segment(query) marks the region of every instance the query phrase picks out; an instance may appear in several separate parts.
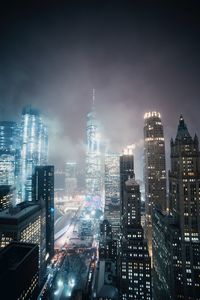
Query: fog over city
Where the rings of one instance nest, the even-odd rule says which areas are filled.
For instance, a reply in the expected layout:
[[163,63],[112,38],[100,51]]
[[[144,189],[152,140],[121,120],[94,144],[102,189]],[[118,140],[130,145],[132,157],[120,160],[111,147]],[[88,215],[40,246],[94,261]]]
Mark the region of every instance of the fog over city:
[[92,97],[92,88],[96,89],[96,108],[106,137],[113,151],[120,151],[126,144],[136,144],[135,159],[137,177],[142,178],[143,116],[146,111],[157,110],[161,112],[165,133],[166,141],[167,159],[169,155],[169,144],[170,138],[175,136],[179,115],[183,114],[192,135],[196,132],[199,136],[199,110],[190,108],[196,107],[199,101],[200,86],[198,81],[199,75],[199,21],[195,6],[187,6],[184,2],[180,8],[170,3],[158,6],[156,11],[148,4],[144,6],[127,1],[126,5],[110,1],[106,4],[87,2],[79,5],[79,9],[70,1],[59,5],[49,4],[48,7],[37,2],[31,5],[15,6],[13,3],[13,9],[5,8],[1,10],[1,19],[0,23],[2,30],[0,57],[0,80],[1,102],[0,118],[7,120],[19,120],[22,107],[28,104],[38,108],[44,115],[49,126],[50,153],[50,162],[61,168],[64,161],[72,159],[82,160],[84,156],[84,145],[86,137],[86,114],[91,109]]

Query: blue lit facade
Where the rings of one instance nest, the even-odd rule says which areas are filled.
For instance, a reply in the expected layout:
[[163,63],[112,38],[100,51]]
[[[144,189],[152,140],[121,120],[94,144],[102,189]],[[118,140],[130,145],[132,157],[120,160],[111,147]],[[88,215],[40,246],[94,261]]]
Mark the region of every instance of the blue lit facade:
[[30,107],[25,107],[22,112],[21,131],[21,137],[22,141],[21,150],[21,193],[22,201],[32,201],[32,176],[34,172],[35,166],[42,165],[46,165],[48,158],[48,136],[47,127],[43,124],[42,119],[38,111]]
[[93,104],[92,110],[87,115],[87,141],[86,164],[86,188],[87,194],[94,196],[100,196],[103,200],[103,188],[104,160],[104,153],[102,145],[102,140],[99,121],[97,119],[96,112]]

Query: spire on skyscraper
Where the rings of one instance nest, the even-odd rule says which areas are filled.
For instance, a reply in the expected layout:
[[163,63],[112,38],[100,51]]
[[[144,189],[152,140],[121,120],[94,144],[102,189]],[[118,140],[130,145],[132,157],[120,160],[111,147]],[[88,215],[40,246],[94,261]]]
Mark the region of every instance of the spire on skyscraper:
[[177,140],[182,140],[186,138],[191,138],[191,137],[188,131],[187,126],[182,115],[180,115],[179,123],[178,128],[176,139]]

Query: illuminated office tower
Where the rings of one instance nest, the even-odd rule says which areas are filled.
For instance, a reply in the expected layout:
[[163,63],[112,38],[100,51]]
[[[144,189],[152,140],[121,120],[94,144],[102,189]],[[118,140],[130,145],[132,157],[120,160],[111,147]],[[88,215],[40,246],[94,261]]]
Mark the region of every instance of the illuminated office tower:
[[21,187],[22,199],[24,201],[32,201],[32,174],[33,176],[35,166],[40,165],[46,165],[48,156],[48,135],[46,126],[44,125],[41,117],[38,111],[29,106],[24,108],[22,112],[21,131],[22,140],[21,153],[21,171],[22,189]]
[[17,183],[17,179],[19,174],[20,150],[20,142],[19,129],[18,125],[14,122],[10,121],[1,121],[0,124],[0,185],[13,185]]
[[65,185],[66,195],[70,197],[70,196],[74,196],[77,191],[77,163],[75,162],[66,162],[65,167]]
[[3,248],[9,244],[13,241],[23,242],[28,243],[37,244],[39,247],[39,271],[40,279],[41,281],[46,271],[46,263],[45,259],[46,255],[46,233],[45,229],[46,223],[45,214],[45,210],[41,203],[36,204],[29,202],[22,202],[14,207],[0,212],[0,248]]
[[144,170],[145,192],[145,214],[146,218],[145,231],[146,237],[148,241],[148,245],[150,254],[152,257],[152,219],[153,209],[156,207],[162,211],[166,211],[166,176],[165,153],[165,145],[163,127],[160,114],[161,113],[153,111],[145,114],[144,119],[145,124],[144,129]]
[[104,181],[103,177],[104,171],[104,155],[102,147],[102,138],[100,130],[100,124],[98,120],[97,121],[97,116],[94,104],[95,99],[94,90],[93,93],[93,101],[92,110],[87,115],[87,139],[86,162],[86,190],[88,195],[95,196],[100,196],[103,201],[103,191]]
[[119,155],[117,154],[106,154],[105,157],[105,202],[104,215],[104,219],[108,220],[112,227],[113,232],[115,232],[119,231],[120,221],[120,174]]
[[32,186],[33,200],[36,204],[37,203],[43,202],[46,212],[46,258],[49,263],[54,254],[54,166],[48,166],[50,165],[47,166],[36,166],[34,176],[33,174]]
[[153,246],[155,249],[155,285],[157,296],[155,299],[168,299],[179,300],[177,299],[191,300],[200,299],[200,207],[199,203],[200,199],[200,156],[198,139],[195,134],[194,140],[189,133],[186,125],[181,115],[179,122],[177,134],[175,140],[171,139],[171,170],[169,173],[169,216],[164,215],[157,211],[155,214],[154,226],[155,232],[153,235]]
[[120,299],[127,300],[135,299],[140,300],[151,300],[151,259],[149,255],[147,243],[144,238],[143,231],[141,224],[141,204],[140,187],[135,179],[133,157],[132,151],[128,151],[125,151],[125,154],[120,157],[121,190],[121,198],[122,202],[121,207],[121,238],[119,251],[118,264],[119,271]]

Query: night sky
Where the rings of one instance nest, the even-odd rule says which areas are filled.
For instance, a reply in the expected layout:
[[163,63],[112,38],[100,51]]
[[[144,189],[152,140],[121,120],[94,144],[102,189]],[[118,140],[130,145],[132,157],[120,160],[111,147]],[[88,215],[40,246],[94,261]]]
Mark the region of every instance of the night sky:
[[50,161],[58,166],[62,165],[63,161],[83,156],[85,137],[86,115],[90,108],[92,101],[92,88],[96,88],[96,106],[107,137],[113,150],[120,150],[127,144],[136,144],[136,177],[142,177],[142,160],[143,116],[147,110],[160,110],[165,130],[167,155],[169,163],[169,139],[176,134],[179,115],[182,113],[192,135],[196,132],[200,136],[200,11],[197,5],[199,1],[160,1],[161,5],[155,4],[151,1],[108,1],[76,1],[57,1],[53,3],[49,1],[31,1],[21,2],[7,1],[7,7],[0,6],[0,116],[2,120],[19,120],[22,108],[26,104],[31,104],[42,111],[49,125],[50,143]]

